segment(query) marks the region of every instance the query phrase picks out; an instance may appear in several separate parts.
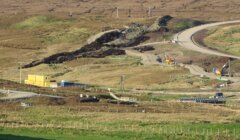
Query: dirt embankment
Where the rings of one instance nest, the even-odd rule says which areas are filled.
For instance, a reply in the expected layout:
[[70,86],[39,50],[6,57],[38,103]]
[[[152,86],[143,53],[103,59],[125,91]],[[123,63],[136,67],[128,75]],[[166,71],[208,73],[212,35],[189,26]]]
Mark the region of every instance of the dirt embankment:
[[134,46],[139,44],[144,41],[148,39],[148,38],[144,36],[146,33],[159,31],[165,29],[164,31],[169,31],[166,29],[167,23],[173,18],[170,16],[163,16],[165,17],[158,18],[155,23],[154,23],[149,27],[145,25],[141,25],[136,23],[131,24],[130,26],[125,29],[123,29],[108,31],[101,33],[95,36],[90,39],[89,44],[86,45],[80,49],[72,52],[65,52],[52,55],[41,60],[37,60],[23,66],[23,68],[28,68],[36,66],[45,63],[45,64],[62,63],[66,61],[70,61],[75,59],[84,57],[101,58],[112,55],[125,55],[126,53],[125,51],[120,48],[122,48]]

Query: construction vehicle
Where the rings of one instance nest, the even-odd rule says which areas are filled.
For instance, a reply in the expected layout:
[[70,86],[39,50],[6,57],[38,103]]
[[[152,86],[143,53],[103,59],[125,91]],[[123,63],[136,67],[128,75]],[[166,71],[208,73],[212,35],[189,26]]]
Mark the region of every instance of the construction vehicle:
[[213,73],[218,76],[222,76],[222,74],[221,69],[213,68]]
[[175,58],[172,57],[168,55],[165,55],[165,63],[166,63],[170,65],[171,64],[175,64]]
[[230,59],[228,62],[223,65],[221,69],[213,68],[213,72],[215,75],[222,76],[226,76],[231,77],[232,76],[231,72],[230,63]]
[[80,96],[80,102],[84,103],[85,102],[99,102],[100,101],[96,96],[92,96],[80,94],[79,98]]

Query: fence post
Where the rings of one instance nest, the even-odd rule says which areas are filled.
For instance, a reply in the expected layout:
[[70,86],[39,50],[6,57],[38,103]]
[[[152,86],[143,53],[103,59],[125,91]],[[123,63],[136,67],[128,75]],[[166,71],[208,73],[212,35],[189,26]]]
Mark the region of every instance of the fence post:
[[234,127],[234,138],[236,138],[236,129]]
[[88,131],[89,127],[88,125],[89,125],[87,121],[87,129]]
[[118,19],[119,17],[119,8],[117,6],[116,11],[116,15]]

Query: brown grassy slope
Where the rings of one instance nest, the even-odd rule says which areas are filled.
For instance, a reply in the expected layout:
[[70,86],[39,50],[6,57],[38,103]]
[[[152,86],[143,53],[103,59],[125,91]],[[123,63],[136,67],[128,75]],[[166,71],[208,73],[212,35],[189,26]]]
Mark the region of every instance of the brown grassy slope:
[[[14,73],[17,75],[18,71],[17,67],[19,66],[18,62],[28,63],[34,60],[40,59],[47,56],[57,53],[61,52],[72,51],[80,48],[85,42],[88,37],[82,38],[78,38],[78,35],[73,34],[77,42],[75,42],[68,38],[67,34],[72,32],[76,29],[86,29],[89,34],[89,36],[99,32],[102,30],[102,27],[106,26],[106,22],[110,19],[108,18],[87,17],[83,16],[73,20],[65,18],[56,18],[57,22],[64,23],[62,24],[53,25],[31,28],[35,24],[30,24],[31,26],[29,28],[23,29],[16,28],[15,25],[27,21],[33,17],[26,17],[26,15],[19,16],[15,15],[10,17],[0,18],[0,62],[1,66],[0,71],[0,76],[6,79],[10,76],[9,73]],[[152,20],[136,19],[129,19],[127,20],[116,20],[112,21],[107,24],[112,26],[112,28],[118,28],[128,24],[134,21],[140,23],[153,22]],[[54,37],[59,38],[58,34],[63,35],[59,37],[61,38],[60,42],[52,43],[48,41],[50,39]],[[33,16],[34,18],[39,16]],[[55,19],[55,17],[51,17],[51,18]]]
[[203,0],[205,1],[199,0],[142,0],[87,0],[83,1],[77,0],[44,0],[40,1],[32,0],[2,0],[0,7],[0,15],[9,15],[20,14],[20,13],[29,15],[36,14],[42,14],[46,13],[54,15],[64,16],[68,16],[69,12],[73,14],[73,16],[86,15],[99,15],[116,16],[116,7],[119,7],[119,13],[120,17],[127,17],[129,14],[129,9],[131,9],[131,17],[146,17],[148,14],[148,8],[151,7],[152,9],[152,16],[159,16],[169,14],[173,16],[181,17],[186,18],[195,18],[207,20],[226,20],[231,18],[236,19],[240,17],[240,12],[239,8],[240,4],[239,0]]

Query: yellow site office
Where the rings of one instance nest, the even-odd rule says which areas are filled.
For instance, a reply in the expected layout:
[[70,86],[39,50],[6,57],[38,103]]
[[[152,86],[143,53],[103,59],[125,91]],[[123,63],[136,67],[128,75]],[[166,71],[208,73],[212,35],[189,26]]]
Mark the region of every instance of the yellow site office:
[[37,75],[28,75],[28,79],[26,81],[25,79],[25,84],[38,86],[41,87],[50,87],[51,81],[50,83],[49,77],[45,76]]

